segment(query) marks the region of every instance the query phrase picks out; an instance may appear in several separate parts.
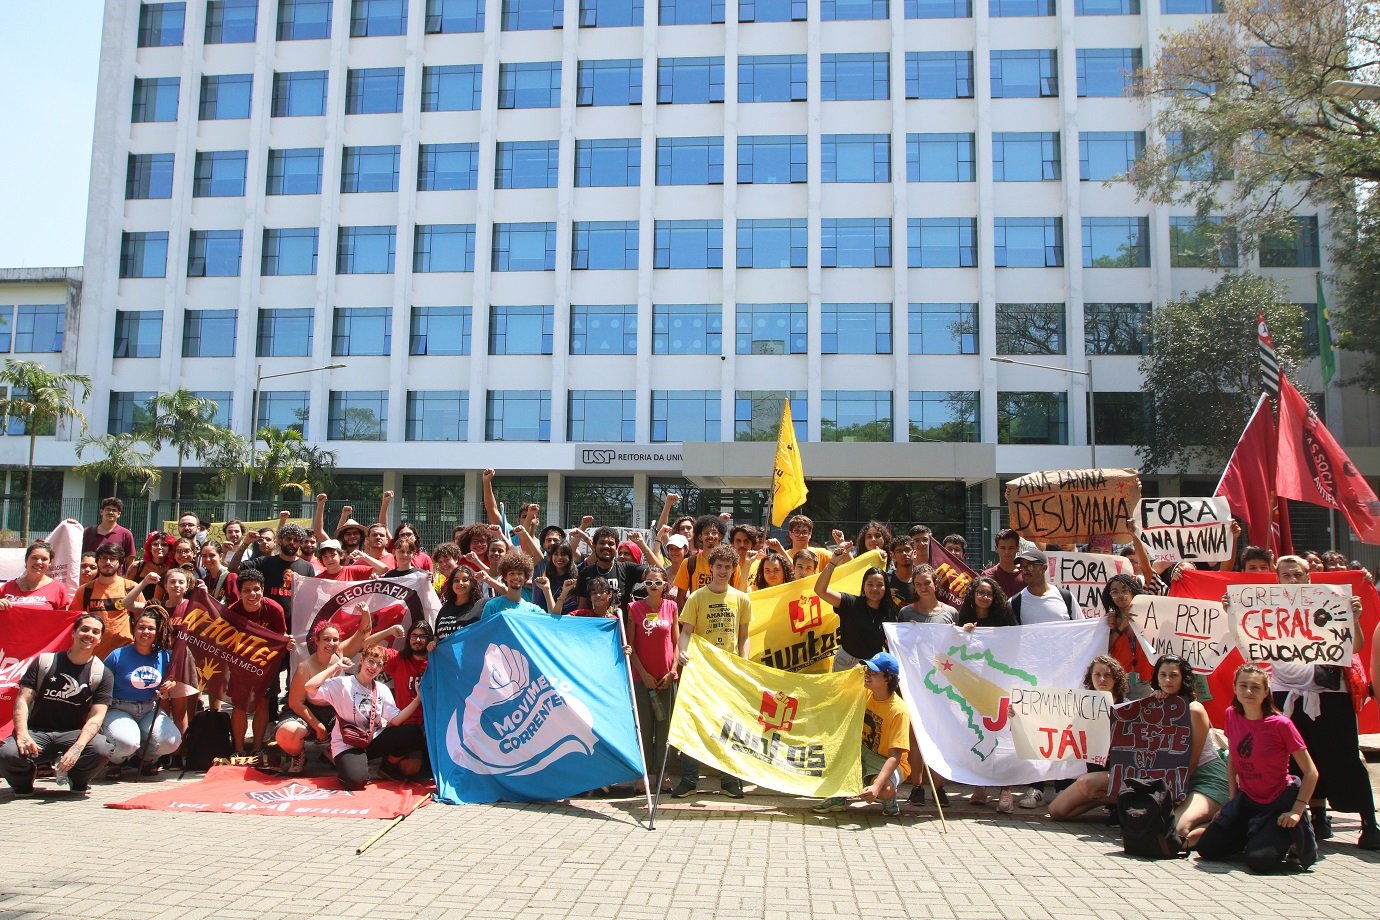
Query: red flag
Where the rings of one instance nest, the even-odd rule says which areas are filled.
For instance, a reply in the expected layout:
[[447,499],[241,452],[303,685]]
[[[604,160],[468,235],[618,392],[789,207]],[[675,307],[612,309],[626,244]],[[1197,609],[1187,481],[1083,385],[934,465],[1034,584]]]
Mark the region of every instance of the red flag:
[[0,738],[8,737],[11,732],[13,706],[18,694],[18,685],[33,660],[42,652],[66,651],[71,645],[71,629],[77,613],[66,611],[47,613],[23,606],[17,606],[0,612]]
[[279,664],[291,644],[290,638],[280,635],[223,608],[201,587],[187,595],[187,606],[175,628],[176,639],[171,655],[170,676],[179,686],[173,695],[209,694],[213,699],[228,698],[236,708],[249,709],[266,690],[270,681],[276,680]]
[[1276,490],[1281,496],[1339,510],[1363,542],[1380,545],[1380,500],[1326,427],[1286,377],[1281,377],[1280,412]]
[[963,560],[952,554],[936,541],[931,541],[929,548],[929,564],[935,568],[936,593],[939,600],[957,609],[961,607],[962,602],[970,584],[978,576]]
[[1232,513],[1244,521],[1249,542],[1264,548],[1279,551],[1284,544],[1280,539],[1284,534],[1274,532],[1275,507],[1285,503],[1276,497],[1274,487],[1276,476],[1275,463],[1276,435],[1269,399],[1262,394],[1213,495],[1226,497]]
[[336,776],[276,776],[247,767],[223,765],[213,767],[202,780],[192,783],[166,784],[161,788],[124,801],[106,803],[106,807],[118,809],[143,809],[182,812],[192,811],[258,815],[392,819],[410,813],[430,800],[431,783],[417,784],[389,781],[370,782],[363,790],[345,791]]

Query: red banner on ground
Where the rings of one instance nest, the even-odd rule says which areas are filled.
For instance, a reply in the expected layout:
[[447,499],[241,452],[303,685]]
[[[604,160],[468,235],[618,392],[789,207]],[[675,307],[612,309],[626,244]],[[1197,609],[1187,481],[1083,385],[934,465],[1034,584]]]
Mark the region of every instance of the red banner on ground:
[[77,614],[66,612],[37,612],[32,608],[20,606],[0,612],[0,739],[11,735],[14,702],[18,694],[18,685],[33,659],[43,652],[67,650],[71,643],[70,630]]
[[276,776],[249,767],[215,766],[199,781],[172,785],[122,802],[106,803],[110,808],[321,817],[391,819],[411,812],[429,801],[433,786],[387,781],[372,783],[358,791],[343,790],[337,777]]
[[276,680],[279,665],[292,643],[290,639],[223,609],[202,587],[188,596],[188,606],[175,626],[176,634],[169,673],[179,686],[173,695],[209,694],[212,699],[229,699],[234,707],[248,709],[264,693],[270,680]]

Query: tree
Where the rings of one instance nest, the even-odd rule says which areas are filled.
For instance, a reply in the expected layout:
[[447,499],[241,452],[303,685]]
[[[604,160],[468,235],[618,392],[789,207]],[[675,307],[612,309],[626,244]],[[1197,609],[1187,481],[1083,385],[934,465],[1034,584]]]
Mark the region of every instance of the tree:
[[191,391],[181,388],[171,392],[155,394],[146,403],[147,418],[138,425],[135,433],[148,442],[155,451],[160,450],[166,445],[172,447],[177,457],[174,503],[176,517],[181,515],[182,478],[185,461],[189,458],[203,460],[219,445],[223,445],[236,439],[235,434],[213,421],[219,405],[213,400],[198,396]]
[[88,450],[95,450],[99,458],[73,467],[73,472],[96,479],[108,476],[116,483],[117,490],[120,482],[143,481],[140,491],[151,496],[161,478],[162,470],[154,463],[153,450],[145,440],[132,433],[111,433],[97,437],[87,436],[79,441],[76,450],[78,458],[83,457]]
[[[1245,252],[1288,239],[1298,228],[1291,218],[1327,208],[1333,236],[1332,253],[1345,272],[1333,314],[1344,347],[1369,349],[1380,333],[1380,313],[1372,307],[1380,270],[1380,206],[1357,185],[1380,181],[1380,110],[1371,102],[1336,99],[1323,90],[1333,80],[1375,81],[1380,75],[1380,7],[1349,0],[1224,0],[1224,15],[1204,17],[1195,27],[1169,36],[1156,62],[1142,75],[1141,88],[1161,103],[1154,122],[1161,141],[1148,146],[1129,174],[1141,195],[1157,202],[1191,206],[1198,216],[1221,215],[1218,234],[1235,234]],[[1372,355],[1361,375],[1361,383],[1380,388],[1380,368]]]
[[1257,342],[1256,311],[1263,310],[1283,373],[1291,373],[1300,361],[1304,310],[1287,300],[1280,284],[1253,274],[1226,276],[1213,288],[1166,302],[1152,312],[1149,326],[1154,349],[1139,362],[1145,391],[1152,406],[1153,420],[1137,452],[1147,470],[1187,472],[1193,467],[1214,471],[1223,468],[1264,386]]
[[248,474],[261,489],[261,495],[276,497],[288,490],[296,491],[305,498],[319,491],[329,491],[328,484],[336,462],[336,453],[307,444],[299,430],[264,427],[259,430],[258,437],[264,446],[256,452],[252,468],[245,460],[237,471]]
[[0,399],[0,415],[20,421],[29,437],[29,444],[21,540],[27,545],[29,538],[33,477],[37,437],[41,434],[55,434],[59,421],[71,418],[80,422],[84,433],[87,420],[76,404],[87,400],[91,393],[91,381],[89,376],[51,371],[38,362],[7,359],[0,373],[0,385],[6,388],[6,395]]

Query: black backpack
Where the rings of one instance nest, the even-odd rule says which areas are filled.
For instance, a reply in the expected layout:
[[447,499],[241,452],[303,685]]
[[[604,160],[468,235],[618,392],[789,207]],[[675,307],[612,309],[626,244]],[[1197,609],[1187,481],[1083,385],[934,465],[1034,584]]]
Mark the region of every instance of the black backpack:
[[217,758],[229,757],[233,752],[230,713],[211,710],[203,710],[192,718],[185,733],[183,747],[184,771],[206,772]]
[[1173,804],[1168,787],[1163,779],[1143,780],[1124,776],[1116,804],[1122,835],[1124,852],[1129,855],[1155,859],[1176,858],[1183,853],[1184,838],[1175,831]]
[[[1055,586],[1065,604],[1066,614],[1069,619],[1073,619],[1074,605],[1074,599],[1072,593],[1060,584]],[[1015,596],[1010,599],[1010,606],[1017,625],[1021,625],[1021,605],[1022,592],[1018,592]]]

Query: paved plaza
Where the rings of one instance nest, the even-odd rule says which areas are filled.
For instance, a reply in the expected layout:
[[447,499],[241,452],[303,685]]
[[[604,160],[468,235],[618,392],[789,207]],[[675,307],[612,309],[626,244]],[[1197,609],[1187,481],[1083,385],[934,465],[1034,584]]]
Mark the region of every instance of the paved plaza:
[[0,850],[0,914],[7,918],[256,918],[288,916],[398,920],[470,916],[487,920],[604,917],[656,920],[708,917],[825,920],[837,917],[996,918],[1138,920],[1265,916],[1362,919],[1380,917],[1380,855],[1356,849],[1356,817],[1336,815],[1337,837],[1322,846],[1323,857],[1311,872],[1256,878],[1237,865],[1204,865],[1195,858],[1153,862],[1121,856],[1118,836],[1100,819],[1060,826],[1025,812],[1009,816],[955,803],[945,835],[933,810],[904,807],[901,818],[886,819],[875,806],[822,817],[809,813],[809,801],[753,792],[740,802],[710,792],[682,801],[664,800],[655,831],[646,831],[641,801],[580,799],[551,805],[426,806],[401,823],[361,856],[354,851],[385,826],[385,821],[111,810],[100,806],[177,780],[169,775],[141,785],[97,783],[87,801],[40,794],[22,801],[0,790],[0,813],[8,830]]

